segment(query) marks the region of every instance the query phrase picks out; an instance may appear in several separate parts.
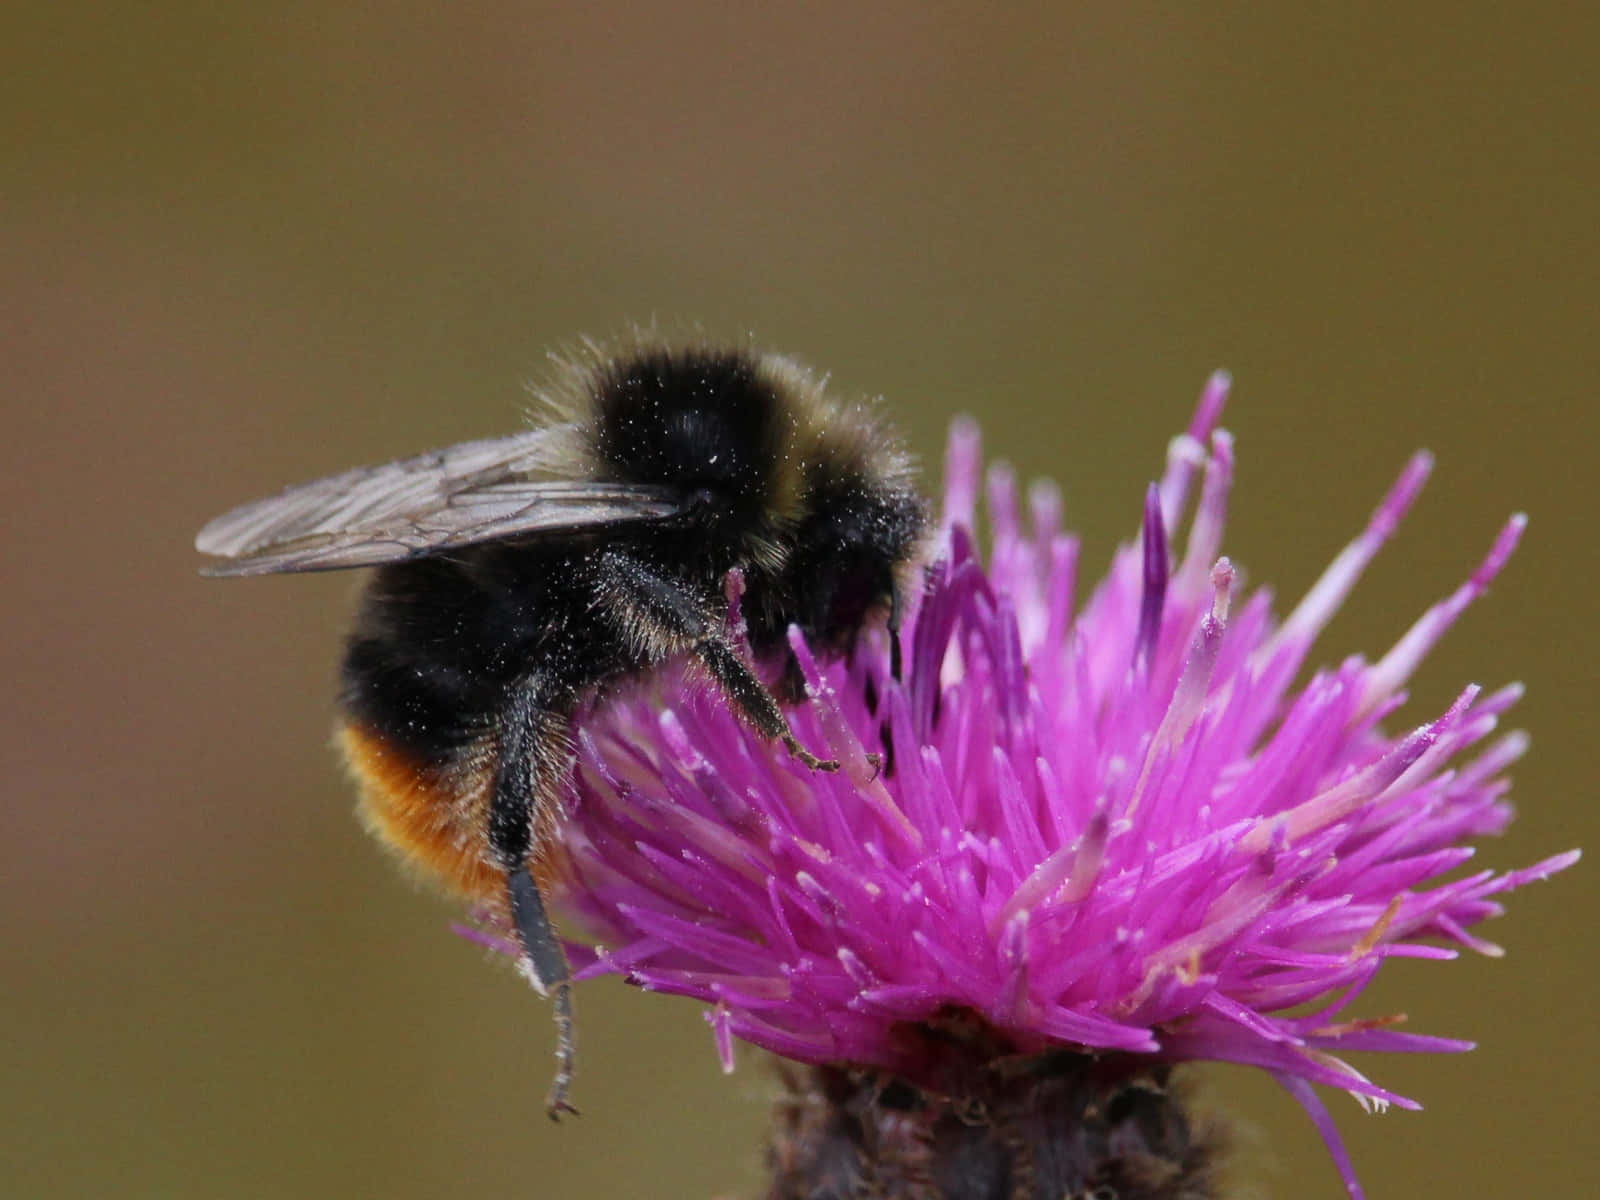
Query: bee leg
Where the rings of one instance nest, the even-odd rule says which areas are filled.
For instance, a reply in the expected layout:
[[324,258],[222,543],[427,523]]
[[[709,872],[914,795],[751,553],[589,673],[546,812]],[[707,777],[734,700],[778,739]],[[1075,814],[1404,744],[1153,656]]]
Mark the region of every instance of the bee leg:
[[892,588],[890,594],[890,603],[886,626],[889,642],[890,664],[891,676],[896,683],[902,680],[902,654],[900,638],[901,618],[901,602],[898,588]]
[[776,699],[747,666],[723,632],[716,614],[676,581],[658,573],[631,556],[613,551],[601,557],[598,594],[604,597],[620,627],[636,641],[643,641],[663,658],[676,653],[692,652],[705,666],[732,706],[766,738],[780,741],[791,754],[812,770],[839,771],[838,759],[821,759],[802,746],[793,734]]
[[533,972],[544,989],[550,994],[557,1031],[557,1068],[546,1098],[547,1116],[558,1121],[564,1113],[577,1114],[578,1110],[567,1099],[575,1068],[575,1044],[570,972],[565,956],[549,922],[540,892],[530,872],[523,868],[508,873],[509,892],[514,922]]
[[506,872],[511,915],[528,964],[539,988],[550,995],[557,1032],[556,1071],[546,1099],[546,1110],[552,1121],[577,1110],[567,1099],[576,1061],[570,967],[549,919],[540,890],[528,864],[537,826],[547,828],[554,811],[553,790],[571,763],[564,718],[547,707],[532,680],[515,688],[503,718],[501,743],[489,814],[489,840],[493,853]]
[[705,637],[695,648],[695,652],[729,700],[763,736],[781,741],[789,753],[810,769],[832,772],[841,769],[837,759],[820,759],[800,744],[793,734],[778,703],[739,657],[727,640],[718,635]]
[[772,686],[771,690],[776,698],[782,703],[796,704],[804,700],[807,694],[807,684],[798,658],[792,649],[785,652],[782,671]]
[[[891,583],[889,590],[889,605],[886,623],[886,631],[888,640],[890,676],[896,684],[902,681],[902,652],[900,636],[902,608],[899,588]],[[879,722],[878,731],[883,753],[868,755],[873,762],[876,772],[888,776],[894,776],[895,765],[892,729],[887,717]],[[869,693],[869,710],[875,715],[878,710],[876,689]]]

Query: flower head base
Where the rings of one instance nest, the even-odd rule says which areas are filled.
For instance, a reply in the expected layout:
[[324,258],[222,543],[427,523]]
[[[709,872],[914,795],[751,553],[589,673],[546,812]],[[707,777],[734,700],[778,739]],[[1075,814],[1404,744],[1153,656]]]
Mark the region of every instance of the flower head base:
[[[1382,729],[1416,664],[1505,564],[1524,523],[1513,517],[1473,576],[1373,663],[1354,657],[1292,688],[1316,637],[1419,492],[1431,463],[1417,455],[1361,532],[1287,618],[1275,619],[1266,592],[1242,593],[1220,546],[1234,460],[1230,436],[1214,428],[1228,388],[1218,375],[1146,500],[1140,543],[1123,547],[1085,605],[1076,607],[1077,542],[1062,534],[1055,492],[1036,488],[1024,507],[1005,468],[986,477],[992,549],[985,567],[970,535],[981,475],[976,430],[957,426],[948,458],[944,540],[919,609],[908,624],[905,681],[891,680],[881,640],[846,662],[817,663],[797,635],[791,642],[812,694],[791,719],[801,741],[846,763],[836,776],[810,772],[745,728],[716,695],[672,677],[603,705],[582,726],[575,798],[555,892],[597,949],[573,948],[586,974],[623,973],[640,986],[704,999],[725,1062],[734,1035],[803,1062],[866,1065],[927,1079],[926,1042],[905,1034],[956,1009],[975,1015],[1020,1055],[1061,1048],[1260,1066],[1284,1084],[1315,1118],[1353,1194],[1360,1194],[1331,1122],[1309,1085],[1328,1084],[1370,1103],[1416,1105],[1362,1076],[1343,1059],[1349,1051],[1446,1051],[1469,1046],[1343,1015],[1388,957],[1452,958],[1451,944],[1494,953],[1468,929],[1498,911],[1494,896],[1575,862],[1574,852],[1517,872],[1449,876],[1473,855],[1465,840],[1501,831],[1510,819],[1504,771],[1526,748],[1521,734],[1494,735],[1520,691],[1468,689],[1437,719],[1397,736]],[[1181,554],[1172,544],[1194,500]]]

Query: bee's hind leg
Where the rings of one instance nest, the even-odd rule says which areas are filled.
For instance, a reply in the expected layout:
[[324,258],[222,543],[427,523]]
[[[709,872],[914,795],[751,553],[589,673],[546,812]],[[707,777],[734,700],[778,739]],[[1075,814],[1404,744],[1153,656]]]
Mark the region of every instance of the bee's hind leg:
[[553,1120],[578,1111],[567,1099],[575,1067],[575,1040],[569,964],[547,914],[542,894],[530,868],[530,857],[541,849],[554,824],[557,789],[570,770],[572,760],[565,717],[549,707],[535,678],[515,686],[502,718],[498,763],[490,805],[489,840],[496,859],[506,873],[511,916],[536,987],[550,995],[557,1032],[556,1071],[546,1099],[546,1112]]
[[566,957],[549,921],[538,886],[529,870],[525,867],[508,873],[508,885],[513,919],[534,977],[550,996],[557,1030],[556,1070],[546,1098],[547,1116],[558,1121],[563,1114],[579,1112],[567,1099],[575,1068],[575,1028],[571,998],[572,982]]

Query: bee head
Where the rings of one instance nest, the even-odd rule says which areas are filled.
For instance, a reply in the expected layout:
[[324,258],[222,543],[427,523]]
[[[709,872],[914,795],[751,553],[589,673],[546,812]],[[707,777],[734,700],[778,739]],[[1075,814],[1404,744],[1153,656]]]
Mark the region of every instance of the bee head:
[[812,642],[829,652],[846,650],[871,613],[891,611],[903,598],[902,589],[923,540],[927,524],[926,504],[906,480],[896,475],[888,478],[838,460],[824,460],[813,466],[808,512],[796,530],[786,570],[792,615]]

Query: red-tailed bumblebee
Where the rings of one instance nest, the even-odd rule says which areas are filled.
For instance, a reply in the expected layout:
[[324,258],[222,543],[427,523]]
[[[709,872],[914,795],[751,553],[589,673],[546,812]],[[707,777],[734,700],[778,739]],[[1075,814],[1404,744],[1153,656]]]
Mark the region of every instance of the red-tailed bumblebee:
[[[591,345],[566,363],[547,396],[554,418],[541,427],[325,478],[226,513],[200,531],[196,548],[221,558],[206,574],[235,576],[375,566],[344,653],[338,740],[360,788],[362,815],[379,836],[454,892],[508,918],[519,936],[531,976],[552,998],[558,1029],[557,1071],[546,1104],[553,1118],[568,1110],[573,1044],[569,966],[544,908],[541,882],[573,762],[570,724],[580,705],[598,692],[678,657],[695,661],[754,728],[814,769],[837,770],[796,742],[781,707],[804,693],[785,635],[793,623],[819,653],[847,653],[867,622],[886,620],[893,673],[899,673],[899,620],[928,518],[901,443],[867,406],[834,402],[819,379],[788,358],[741,348],[665,345],[639,338],[611,353]],[[739,653],[726,626],[725,577],[740,569],[752,665]]]

